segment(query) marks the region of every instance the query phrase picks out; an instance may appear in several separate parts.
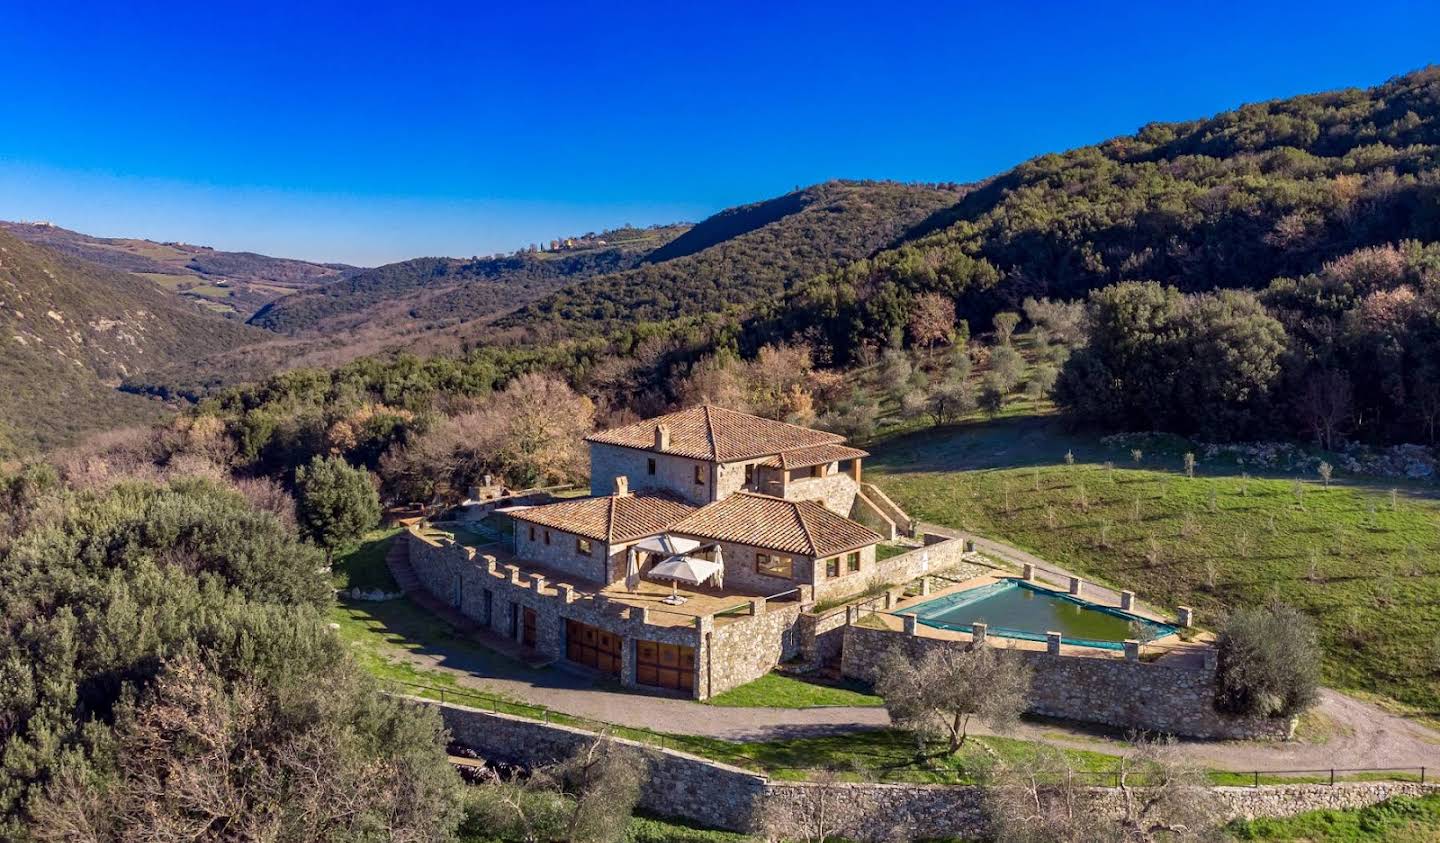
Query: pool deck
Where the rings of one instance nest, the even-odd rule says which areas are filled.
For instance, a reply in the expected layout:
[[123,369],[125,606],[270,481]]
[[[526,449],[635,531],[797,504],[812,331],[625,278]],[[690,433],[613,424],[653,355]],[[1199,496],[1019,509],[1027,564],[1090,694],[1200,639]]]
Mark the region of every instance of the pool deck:
[[[874,614],[867,620],[882,622],[888,629],[903,630],[902,616],[919,606],[945,596],[1008,580],[1020,580],[1018,576],[988,573],[960,582],[955,582],[942,589],[933,590],[928,594],[906,598],[885,613]],[[1190,642],[1182,641],[1176,632],[1141,646],[1142,659],[1161,661],[1203,659],[1203,652],[1214,639],[1209,633],[1197,633]],[[1048,648],[1045,642],[991,635],[986,638],[993,646],[1022,650],[1044,651]],[[1065,655],[1124,659],[1123,651],[1092,647],[1062,644],[1061,653]],[[973,640],[969,632],[936,628],[922,623],[917,626],[917,634],[929,638],[964,641]],[[1176,624],[1174,617],[1166,617],[1142,606],[1137,602],[1134,609],[1127,611],[1135,616],[1166,624]],[[1030,586],[1055,594],[1069,596],[1067,591],[1052,588],[1032,580]],[[1096,605],[1119,609],[1111,603],[1089,599],[1082,590],[1080,599]]]

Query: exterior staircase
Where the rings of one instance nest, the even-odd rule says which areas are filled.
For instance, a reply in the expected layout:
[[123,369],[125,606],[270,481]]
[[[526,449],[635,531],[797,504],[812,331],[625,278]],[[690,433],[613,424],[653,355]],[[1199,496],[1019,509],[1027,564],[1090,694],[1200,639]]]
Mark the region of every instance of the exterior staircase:
[[[887,538],[892,539],[902,535],[911,536],[915,535],[916,522],[886,495],[881,489],[869,482],[862,482],[856,500],[856,507],[861,509],[859,521],[873,525],[878,521],[882,528],[882,534],[887,533],[885,527],[889,527]],[[863,518],[868,514],[870,519]]]

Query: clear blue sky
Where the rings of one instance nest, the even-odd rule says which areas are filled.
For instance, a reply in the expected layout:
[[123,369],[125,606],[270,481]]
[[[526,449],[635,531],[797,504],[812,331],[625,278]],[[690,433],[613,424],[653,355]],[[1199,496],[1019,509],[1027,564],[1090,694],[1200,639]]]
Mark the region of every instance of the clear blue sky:
[[291,256],[372,264],[419,255],[485,253],[600,227],[690,219],[832,177],[970,181],[1036,155],[1091,143],[1150,122],[1203,116],[1247,102],[1345,86],[1367,86],[1440,59],[1440,3],[1223,3],[1052,3],[690,4],[285,3],[79,4],[0,0],[0,218],[47,219],[88,233],[172,239]]

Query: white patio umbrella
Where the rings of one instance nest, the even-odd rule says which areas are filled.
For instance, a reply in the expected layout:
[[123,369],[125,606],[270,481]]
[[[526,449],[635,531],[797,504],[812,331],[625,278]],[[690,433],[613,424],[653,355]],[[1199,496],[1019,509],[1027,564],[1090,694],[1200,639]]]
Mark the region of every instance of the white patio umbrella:
[[700,547],[700,542],[665,534],[658,534],[641,540],[627,549],[627,566],[626,579],[627,589],[634,591],[639,582],[639,552],[649,552],[668,558],[682,555]]
[[677,582],[682,581],[695,585],[702,585],[705,581],[719,576],[723,578],[723,566],[718,562],[705,559],[681,555],[669,558],[653,567],[648,573],[652,578],[672,580],[672,593],[669,602],[679,602]]

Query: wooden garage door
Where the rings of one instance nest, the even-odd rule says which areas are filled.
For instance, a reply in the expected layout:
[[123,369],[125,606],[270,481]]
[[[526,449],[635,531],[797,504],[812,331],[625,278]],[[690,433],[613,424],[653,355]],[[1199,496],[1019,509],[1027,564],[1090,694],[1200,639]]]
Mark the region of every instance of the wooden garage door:
[[566,619],[566,653],[569,660],[614,676],[619,676],[621,671],[621,638],[616,635],[586,624]]
[[693,647],[640,640],[636,640],[636,682],[641,684],[671,689],[690,691],[695,688],[695,660]]

